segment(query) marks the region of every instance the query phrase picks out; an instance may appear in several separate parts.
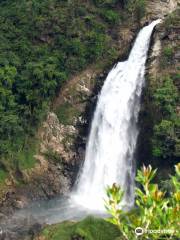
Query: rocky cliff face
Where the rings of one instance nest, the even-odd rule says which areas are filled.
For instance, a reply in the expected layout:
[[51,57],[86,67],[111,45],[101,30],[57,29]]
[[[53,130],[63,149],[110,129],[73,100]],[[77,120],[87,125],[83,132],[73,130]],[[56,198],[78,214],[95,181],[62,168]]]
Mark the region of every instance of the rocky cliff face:
[[151,20],[151,19],[164,18],[176,9],[179,2],[179,0],[154,0],[150,1],[147,1],[147,13],[145,18]]
[[[85,148],[91,121],[96,103],[98,93],[111,66],[105,62],[98,65],[92,65],[80,74],[71,78],[69,82],[61,90],[57,98],[53,101],[51,109],[38,132],[38,137],[40,145],[38,152],[36,154],[37,164],[33,169],[27,170],[22,172],[23,184],[19,187],[14,184],[12,180],[8,180],[8,189],[4,190],[1,205],[5,211],[11,207],[21,208],[28,204],[29,201],[42,198],[48,198],[58,194],[66,194],[72,187],[78,171],[84,160]],[[119,58],[124,59],[127,55],[138,30],[140,26],[136,25],[132,19],[121,27],[116,35],[115,45],[117,43],[119,50]],[[146,17],[142,19],[142,25],[156,18],[164,18],[177,7],[178,1],[173,0],[167,1],[160,1],[155,0],[148,1]],[[155,80],[159,71],[158,66],[161,47],[166,38],[163,36],[164,32],[163,28],[159,28],[158,33],[154,37],[151,53],[150,62],[148,70]],[[168,33],[168,38],[173,41],[175,32]],[[177,53],[177,60],[179,55]]]

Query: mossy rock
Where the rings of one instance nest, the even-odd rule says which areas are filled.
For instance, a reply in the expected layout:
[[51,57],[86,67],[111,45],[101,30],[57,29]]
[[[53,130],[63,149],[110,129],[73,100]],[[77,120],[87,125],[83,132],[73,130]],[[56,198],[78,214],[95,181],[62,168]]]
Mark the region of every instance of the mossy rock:
[[120,233],[116,226],[112,225],[112,224],[105,221],[104,219],[96,218],[90,216],[79,222],[73,223],[75,222],[64,222],[60,224],[52,225],[45,228],[42,232],[40,236],[45,238],[45,240],[113,240],[117,239],[120,235]]

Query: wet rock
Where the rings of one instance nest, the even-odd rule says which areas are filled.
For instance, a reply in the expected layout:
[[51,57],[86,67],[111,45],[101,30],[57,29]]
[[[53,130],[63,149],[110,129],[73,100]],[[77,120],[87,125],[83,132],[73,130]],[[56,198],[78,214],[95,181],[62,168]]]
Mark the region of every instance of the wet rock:
[[175,60],[179,61],[180,59],[180,51],[179,51],[177,52],[176,52],[174,56]]
[[18,217],[14,215],[15,216],[9,216],[9,218],[2,221],[0,221],[1,229],[0,240],[32,240],[34,236],[38,233],[39,233],[43,226],[43,224],[37,223],[39,222],[35,219],[31,217],[25,219],[22,217]]
[[28,200],[26,196],[20,195],[18,197],[17,195],[14,199],[14,200],[13,204],[15,208],[20,209],[26,207],[28,204]]

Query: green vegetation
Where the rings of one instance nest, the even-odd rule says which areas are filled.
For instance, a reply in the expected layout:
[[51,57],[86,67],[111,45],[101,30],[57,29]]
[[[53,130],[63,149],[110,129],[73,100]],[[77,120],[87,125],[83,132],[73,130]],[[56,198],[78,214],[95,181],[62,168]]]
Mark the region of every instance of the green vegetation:
[[138,166],[143,163],[150,164],[155,168],[159,168],[160,174],[156,177],[160,179],[167,177],[167,174],[173,172],[173,165],[179,161],[180,153],[180,123],[179,119],[180,89],[179,81],[180,77],[179,70],[179,56],[178,52],[179,46],[179,32],[178,32],[180,21],[180,10],[179,8],[165,18],[165,22],[159,25],[157,28],[156,34],[161,38],[161,51],[156,63],[151,58],[148,66],[152,69],[147,71],[146,80],[147,85],[143,94],[143,103],[140,114],[140,132],[138,144],[138,156],[139,156],[137,164]]
[[[109,58],[112,62],[117,56],[118,52],[114,42],[114,37],[109,33],[121,23],[126,15],[126,18],[140,7],[140,13],[144,7],[142,0],[131,1],[117,0],[95,0],[85,2],[81,0],[70,1],[46,0],[34,1],[19,0],[17,1],[8,0],[0,2],[0,10],[1,14],[0,21],[0,124],[0,162],[3,162],[4,169],[8,169],[11,164],[12,169],[16,169],[16,167],[21,165],[25,168],[32,167],[35,161],[26,159],[29,163],[25,163],[27,154],[26,145],[30,148],[29,144],[35,136],[37,128],[45,117],[51,102],[59,90],[71,75],[80,71],[93,62],[100,64]],[[70,106],[65,106],[57,111],[60,121],[65,124],[69,124],[72,120],[73,114],[76,114]],[[16,157],[17,153],[21,152],[20,157]],[[33,152],[33,147],[27,151]],[[138,13],[139,17],[143,15]]]
[[168,61],[169,59],[170,61],[173,55],[173,48],[171,47],[166,47],[163,49],[163,54],[164,56],[167,60]]
[[174,140],[174,127],[171,121],[163,120],[157,125],[155,125],[154,130],[154,138],[153,147],[154,145],[153,151],[153,155],[157,157],[161,157],[165,158],[174,154],[174,148],[171,146],[175,144],[174,143],[173,138]]
[[2,168],[0,171],[0,184],[3,183],[7,176],[7,174]]
[[159,119],[158,123],[154,125],[154,134],[152,140],[153,150],[152,148],[153,154],[153,156],[161,159],[165,159],[170,161],[172,163],[179,156],[180,156],[179,147],[179,138],[178,131],[180,123],[177,114],[176,110],[176,106],[178,103],[178,92],[177,88],[174,84],[172,79],[169,77],[165,77],[167,78],[164,78],[160,86],[155,91],[153,96],[154,98],[154,103],[156,106],[156,110],[158,114]]
[[[107,187],[107,193],[108,199],[105,203],[106,208],[108,212],[112,217],[107,219],[107,221],[112,223],[118,227],[122,235],[120,239],[132,240],[136,238],[135,229],[139,227],[141,228],[139,233],[138,239],[148,239],[150,238],[155,240],[166,239],[166,240],[171,239],[177,240],[180,237],[179,224],[180,193],[180,163],[175,166],[175,175],[170,177],[169,183],[171,191],[165,192],[160,189],[159,188],[158,184],[152,183],[152,181],[156,174],[156,170],[152,170],[152,167],[149,165],[146,169],[145,165],[141,170],[138,171],[137,175],[136,180],[139,185],[136,189],[136,201],[137,209],[133,210],[126,214],[122,209],[119,208],[119,204],[122,199],[123,193],[119,186],[115,184],[111,187]],[[148,230],[155,230],[158,232],[149,232],[148,234]],[[163,232],[163,230],[171,230],[168,232]]]
[[146,10],[146,0],[129,0],[127,3],[127,8],[129,12],[130,12],[132,16],[134,16],[139,23],[141,19],[145,16]]
[[57,108],[56,113],[58,118],[60,122],[61,123],[65,125],[72,124],[75,117],[76,117],[80,114],[79,113],[78,109],[77,109],[69,103],[67,102]]
[[120,19],[119,14],[115,11],[106,9],[102,11],[101,10],[101,15],[108,23],[114,25],[112,24],[117,24]]
[[160,63],[160,71],[156,80],[156,85],[155,83],[152,89],[152,103],[155,109],[154,122],[152,141],[152,154],[155,161],[160,164],[163,162],[170,165],[175,164],[180,156],[180,139],[179,130],[180,126],[179,115],[179,97],[180,91],[178,82],[179,80],[179,71],[177,61],[175,56],[178,45],[178,34],[174,29],[178,26],[180,21],[179,14],[179,9],[167,18],[163,26],[165,34],[173,35],[173,39],[165,38],[163,45]]
[[41,236],[44,236],[45,240],[71,240],[75,239],[90,240],[112,240],[119,236],[119,232],[117,228],[113,225],[112,224],[105,221],[105,220],[92,217],[88,217],[83,220],[77,223],[70,222],[66,222],[59,224],[47,227],[44,229]]
[[[0,10],[1,14],[0,21],[0,122],[0,161],[4,171],[11,169],[31,168],[36,161],[33,157],[34,147],[28,142],[32,142],[36,135],[37,129],[45,117],[52,101],[62,86],[66,83],[70,76],[82,70],[89,64],[97,62],[99,65],[108,59],[112,62],[118,55],[118,46],[115,47],[113,34],[109,34],[114,29],[132,14],[138,15],[138,19],[142,17],[145,4],[143,0],[128,1],[120,0],[95,0],[85,2],[81,0],[70,1],[46,0],[34,1],[19,0],[17,1],[8,0],[0,2]],[[75,116],[79,114],[68,104],[56,110],[61,123],[66,124],[70,124]]]
[[22,151],[21,149],[15,156],[14,154],[14,159],[17,163],[18,167],[19,170],[28,169],[33,167],[36,161],[34,157],[34,156],[36,153],[36,151],[38,147],[38,142],[33,139],[35,141],[32,143],[29,142],[29,145],[25,145],[25,146]]
[[161,80],[161,84],[159,84],[159,86],[155,91],[153,96],[154,100],[155,103],[162,116],[162,117],[167,118],[165,117],[173,119],[175,116],[176,109],[176,105],[178,100],[178,90],[176,86],[174,84],[172,79],[168,76],[169,77],[166,77]]
[[48,149],[48,150],[45,154],[45,155],[47,158],[48,159],[51,161],[55,162],[55,163],[59,162],[57,163],[63,163],[62,159],[60,155],[61,154],[59,154],[56,152],[52,151],[52,149]]
[[[1,14],[0,21],[0,124],[0,161],[6,171],[10,167],[15,170],[18,167],[27,168],[32,167],[35,162],[31,153],[34,152],[34,147],[29,144],[35,136],[36,130],[46,115],[50,103],[58,91],[71,75],[83,69],[89,64],[109,57],[116,56],[116,50],[113,46],[113,38],[106,33],[112,28],[109,23],[118,23],[119,13],[119,8],[121,8],[121,2],[117,1],[88,1],[88,4],[81,0],[69,1],[45,0],[36,1],[32,0],[29,1],[21,0],[16,1],[8,0],[0,2],[0,10]],[[74,114],[76,114],[70,106],[66,106],[57,112],[61,123],[69,124]]]

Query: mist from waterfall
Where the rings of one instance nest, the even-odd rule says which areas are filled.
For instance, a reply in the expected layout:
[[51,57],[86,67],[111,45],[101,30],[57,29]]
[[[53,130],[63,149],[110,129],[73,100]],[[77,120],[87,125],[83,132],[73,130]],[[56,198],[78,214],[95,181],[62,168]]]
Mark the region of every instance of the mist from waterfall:
[[157,20],[144,27],[139,33],[127,61],[117,63],[109,73],[99,96],[91,127],[89,138],[86,149],[85,161],[79,177],[75,192],[73,193],[72,198],[76,202],[86,208],[97,210],[104,210],[104,205],[103,200],[105,197],[105,187],[114,183],[120,184],[124,191],[124,195],[123,204],[130,207],[134,202],[135,155],[134,157],[138,133],[138,116],[140,108],[140,102],[142,90],[145,83],[145,66],[152,32],[156,24],[157,24],[162,20]]

